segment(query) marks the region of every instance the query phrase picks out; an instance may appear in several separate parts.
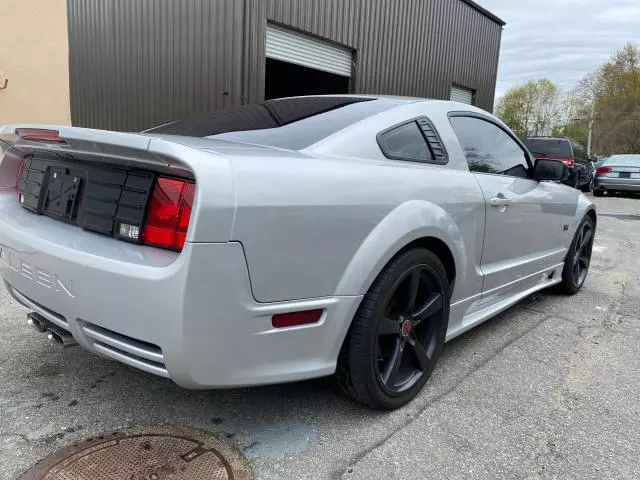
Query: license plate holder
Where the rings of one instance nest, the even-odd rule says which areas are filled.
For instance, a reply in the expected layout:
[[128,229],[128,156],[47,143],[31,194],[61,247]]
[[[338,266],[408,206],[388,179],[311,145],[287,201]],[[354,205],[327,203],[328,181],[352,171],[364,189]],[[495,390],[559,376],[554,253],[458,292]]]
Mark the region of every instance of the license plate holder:
[[629,172],[619,172],[619,178],[631,178],[631,173]]
[[70,222],[76,221],[77,213],[82,181],[83,180],[80,175],[63,166],[53,166],[49,168],[48,180],[42,213],[46,215]]

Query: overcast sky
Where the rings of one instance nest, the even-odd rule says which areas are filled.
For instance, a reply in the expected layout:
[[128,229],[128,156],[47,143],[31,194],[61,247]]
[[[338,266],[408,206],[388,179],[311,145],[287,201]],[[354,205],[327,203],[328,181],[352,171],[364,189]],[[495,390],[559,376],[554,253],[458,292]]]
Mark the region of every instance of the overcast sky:
[[564,90],[569,90],[587,73],[595,69],[629,41],[640,44],[640,0],[475,0],[481,5],[508,23],[503,30],[496,99],[512,86],[537,78],[547,77]]

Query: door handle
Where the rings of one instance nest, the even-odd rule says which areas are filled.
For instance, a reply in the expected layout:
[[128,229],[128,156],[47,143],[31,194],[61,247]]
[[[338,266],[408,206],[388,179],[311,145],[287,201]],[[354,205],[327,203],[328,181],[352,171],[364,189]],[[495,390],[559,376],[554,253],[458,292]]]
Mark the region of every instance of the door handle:
[[490,199],[489,202],[492,207],[503,207],[507,206],[511,204],[511,200],[503,196],[499,196]]

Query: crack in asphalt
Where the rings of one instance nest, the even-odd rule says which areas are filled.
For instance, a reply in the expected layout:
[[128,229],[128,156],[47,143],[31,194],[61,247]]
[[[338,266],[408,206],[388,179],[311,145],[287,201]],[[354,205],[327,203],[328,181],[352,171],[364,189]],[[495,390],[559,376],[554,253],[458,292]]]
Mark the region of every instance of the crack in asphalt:
[[382,446],[400,431],[409,426],[429,408],[436,404],[456,390],[469,378],[510,346],[525,336],[550,319],[555,318],[559,318],[555,315],[547,315],[527,329],[500,347],[493,353],[477,364],[468,372],[457,381],[448,389],[435,397],[419,408],[415,415],[402,422],[397,426],[387,435],[370,446],[362,450],[355,455],[343,466],[334,470],[329,478],[338,480],[350,473],[355,465],[370,453]]

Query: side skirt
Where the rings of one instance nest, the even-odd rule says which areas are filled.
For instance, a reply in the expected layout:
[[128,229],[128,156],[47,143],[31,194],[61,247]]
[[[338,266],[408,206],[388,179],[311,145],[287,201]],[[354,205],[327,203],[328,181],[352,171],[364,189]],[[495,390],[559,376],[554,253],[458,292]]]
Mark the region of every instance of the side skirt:
[[[532,294],[561,282],[564,262],[551,268],[546,269],[490,292],[484,293],[478,300],[478,296],[463,300],[451,305],[450,321],[445,342],[449,341],[502,312]],[[462,316],[461,322],[454,320]],[[531,285],[532,280],[536,283]]]

